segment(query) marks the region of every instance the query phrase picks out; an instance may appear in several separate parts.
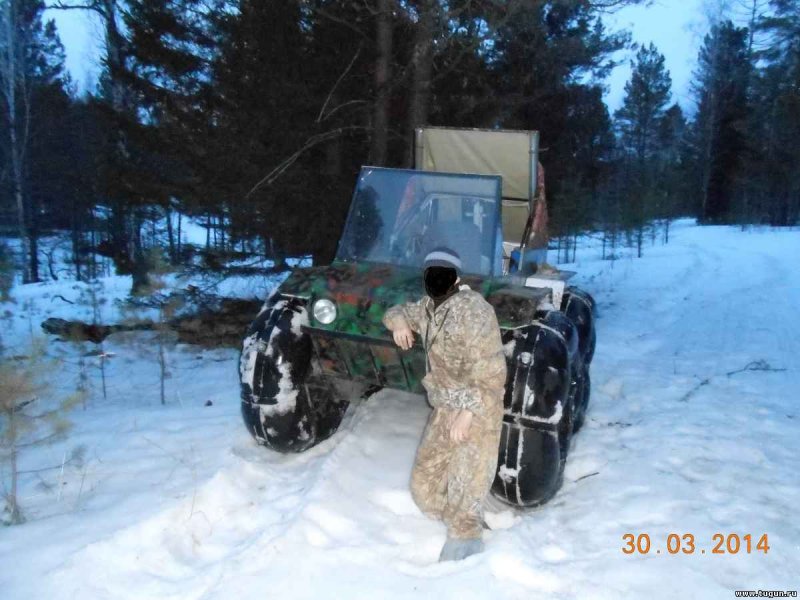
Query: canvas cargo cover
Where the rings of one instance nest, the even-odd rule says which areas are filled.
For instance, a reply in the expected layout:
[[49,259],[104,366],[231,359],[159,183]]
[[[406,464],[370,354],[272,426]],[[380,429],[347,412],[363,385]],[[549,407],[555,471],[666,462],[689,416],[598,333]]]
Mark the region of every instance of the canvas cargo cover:
[[526,222],[529,214],[529,206],[527,202],[512,200],[503,200],[501,213],[503,229],[503,241],[512,242],[518,245],[522,239]]
[[532,147],[537,132],[502,130],[456,129],[430,127],[418,129],[416,133],[416,168],[420,170],[455,173],[470,173],[492,175],[501,175],[503,180],[502,195],[505,199],[529,200],[530,194]]

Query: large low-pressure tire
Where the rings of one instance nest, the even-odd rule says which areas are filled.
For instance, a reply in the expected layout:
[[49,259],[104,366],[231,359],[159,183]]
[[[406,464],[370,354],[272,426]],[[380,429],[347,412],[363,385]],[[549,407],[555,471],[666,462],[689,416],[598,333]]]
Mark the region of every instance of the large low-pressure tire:
[[540,315],[534,323],[527,327],[507,333],[504,341],[509,351],[509,371],[504,402],[505,411],[500,444],[497,475],[492,487],[493,495],[508,504],[520,507],[531,507],[539,505],[550,499],[560,487],[573,429],[573,407],[571,401],[575,393],[572,381],[572,362],[578,359],[578,333],[572,321],[559,311],[551,311]]
[[337,388],[332,381],[315,373],[312,364],[312,343],[309,335],[301,327],[309,322],[305,303],[297,299],[274,298],[266,304],[250,327],[244,340],[239,367],[241,386],[242,415],[247,428],[258,443],[280,452],[301,452],[329,437],[338,429],[349,402],[337,393]]
[[573,323],[578,331],[579,347],[584,363],[590,364],[594,354],[596,343],[596,335],[594,323],[594,316],[595,302],[591,295],[575,287],[571,286],[566,289],[561,302],[561,310]]
[[591,388],[591,383],[589,371],[589,365],[585,363],[581,363],[579,367],[582,374],[579,389],[575,394],[574,409],[574,421],[573,432],[578,432],[584,424],[590,396]]
[[578,332],[580,363],[573,366],[573,383],[577,388],[574,394],[574,432],[579,431],[584,423],[590,397],[591,387],[589,370],[596,346],[596,332],[594,322],[595,301],[590,294],[575,287],[569,287],[565,292],[561,305],[561,310],[574,324]]

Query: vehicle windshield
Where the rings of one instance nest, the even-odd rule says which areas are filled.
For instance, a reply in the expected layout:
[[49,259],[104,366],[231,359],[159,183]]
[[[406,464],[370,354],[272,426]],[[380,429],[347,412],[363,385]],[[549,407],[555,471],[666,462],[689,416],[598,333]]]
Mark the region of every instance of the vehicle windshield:
[[462,272],[487,276],[500,273],[502,262],[499,214],[500,208],[501,180],[498,176],[464,175],[377,168],[363,168],[360,174],[347,222],[337,253],[338,260],[376,262],[421,268],[426,255],[437,246],[445,246],[457,252],[462,259]]

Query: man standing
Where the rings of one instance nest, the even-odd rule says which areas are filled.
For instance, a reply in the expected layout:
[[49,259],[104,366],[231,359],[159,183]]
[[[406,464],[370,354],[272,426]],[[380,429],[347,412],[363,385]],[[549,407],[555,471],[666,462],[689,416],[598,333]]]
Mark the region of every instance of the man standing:
[[418,302],[394,306],[387,311],[383,320],[399,347],[406,350],[412,347],[415,333],[419,335],[427,355],[427,374],[422,381],[433,409],[418,449],[411,479],[411,492],[416,503],[426,515],[443,520],[448,529],[447,541],[442,550],[440,560],[458,560],[482,551],[482,505],[495,476],[502,419],[506,367],[499,326],[493,309],[480,294],[459,283],[460,257],[452,250],[440,246],[427,255],[424,265],[424,281],[427,294]]

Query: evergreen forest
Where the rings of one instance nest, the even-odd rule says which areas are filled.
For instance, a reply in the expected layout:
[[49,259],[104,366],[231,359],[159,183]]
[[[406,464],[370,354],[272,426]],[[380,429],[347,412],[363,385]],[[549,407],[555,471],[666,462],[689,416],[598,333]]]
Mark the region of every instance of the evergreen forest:
[[[106,258],[118,274],[131,274],[134,289],[146,286],[155,264],[185,264],[199,255],[210,269],[231,259],[262,256],[283,270],[291,257],[312,257],[316,265],[332,260],[360,166],[411,167],[414,129],[423,125],[539,130],[546,172],[552,243],[560,261],[568,261],[580,234],[601,235],[609,258],[619,244],[635,246],[640,256],[654,240],[668,241],[670,220],[692,216],[703,224],[795,226],[800,212],[800,0],[737,0],[736,19],[724,12],[709,25],[695,63],[690,103],[676,103],[664,57],[654,44],[634,46],[629,32],[612,30],[605,24],[610,14],[640,0],[3,0],[0,18],[0,231],[20,244],[0,246],[0,261],[24,283],[58,276],[39,241],[57,232],[68,240],[72,277],[85,281],[98,277],[98,258]],[[100,75],[89,93],[79,93],[65,66],[65,51],[53,18],[56,11],[81,11],[96,24],[103,55]],[[621,107],[611,113],[603,100],[608,76],[622,56],[633,60]],[[181,231],[189,219],[205,228],[205,244],[184,244]]]

